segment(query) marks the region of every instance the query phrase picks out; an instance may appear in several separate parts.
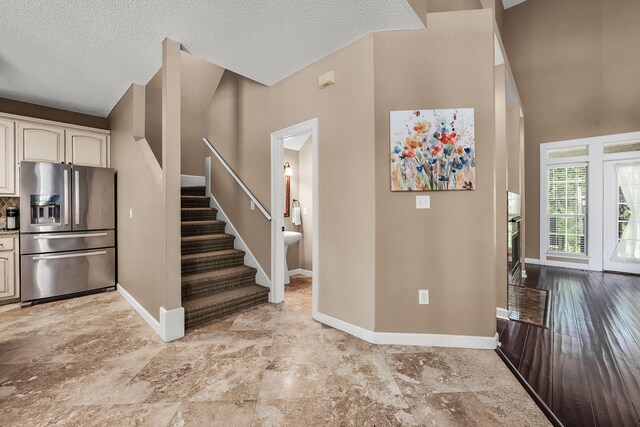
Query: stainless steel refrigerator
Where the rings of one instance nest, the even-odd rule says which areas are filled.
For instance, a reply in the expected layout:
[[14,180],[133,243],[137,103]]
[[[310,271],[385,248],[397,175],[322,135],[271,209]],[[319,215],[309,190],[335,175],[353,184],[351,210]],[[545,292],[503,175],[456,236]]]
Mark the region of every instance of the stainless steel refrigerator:
[[115,286],[115,175],[113,169],[25,161],[20,164],[20,211],[21,299],[23,303]]

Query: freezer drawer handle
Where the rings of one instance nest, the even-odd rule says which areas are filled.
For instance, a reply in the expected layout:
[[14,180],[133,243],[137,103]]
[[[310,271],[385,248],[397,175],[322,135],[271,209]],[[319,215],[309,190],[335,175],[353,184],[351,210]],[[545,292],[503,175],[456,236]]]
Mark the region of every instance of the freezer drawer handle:
[[65,168],[63,177],[64,179],[64,224],[67,225],[69,224],[69,199],[70,193],[69,188],[69,184],[68,169],[67,171]]
[[71,258],[84,257],[101,255],[105,255],[108,253],[105,251],[100,251],[98,252],[85,252],[74,254],[57,255],[47,256],[38,256],[33,258],[34,261],[45,260],[49,260],[64,259]]
[[80,187],[79,171],[75,170],[74,173],[75,181],[74,185],[75,207],[74,217],[75,219],[75,224],[78,225],[80,224],[80,196],[79,185]]
[[77,234],[71,235],[56,235],[34,236],[33,239],[36,240],[40,240],[61,239],[74,238],[97,237],[103,237],[109,235],[105,231],[100,233]]

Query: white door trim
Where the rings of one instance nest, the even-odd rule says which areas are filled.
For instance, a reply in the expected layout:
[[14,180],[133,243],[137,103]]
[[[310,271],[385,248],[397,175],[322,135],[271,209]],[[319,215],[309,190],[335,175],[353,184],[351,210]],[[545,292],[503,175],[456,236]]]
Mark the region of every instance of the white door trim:
[[319,212],[318,143],[318,119],[316,118],[271,133],[271,212],[272,216],[271,239],[272,244],[271,249],[271,283],[270,302],[279,303],[284,301],[284,238],[281,230],[284,225],[284,180],[282,169],[284,158],[284,144],[283,139],[289,136],[311,131],[312,138],[313,174],[313,223],[312,262],[313,266],[312,289],[312,317],[317,320],[318,316],[318,295],[320,280],[319,269],[319,242],[320,238],[319,227],[320,219]]
[[[603,271],[603,241],[604,237],[603,218],[603,179],[604,162],[614,160],[624,160],[638,157],[638,152],[628,152],[604,154],[604,145],[612,143],[621,143],[640,140],[640,132],[626,133],[544,143],[540,145],[540,255],[539,259],[541,265],[557,266],[598,271]],[[551,165],[571,165],[588,164],[587,233],[587,257],[568,254],[547,253],[547,168]],[[548,158],[548,150],[573,147],[588,146],[588,155],[553,159]],[[580,258],[588,260],[588,264],[572,263],[570,258]],[[564,261],[548,260],[547,257],[556,258],[563,258]]]

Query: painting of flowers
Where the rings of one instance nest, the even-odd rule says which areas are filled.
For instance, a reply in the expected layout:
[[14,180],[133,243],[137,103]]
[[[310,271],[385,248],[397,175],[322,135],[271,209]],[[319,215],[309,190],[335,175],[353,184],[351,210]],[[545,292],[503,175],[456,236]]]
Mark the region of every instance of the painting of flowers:
[[470,108],[448,109],[401,111],[391,111],[390,117],[391,191],[397,191],[471,190],[475,189],[475,158],[474,111],[471,107]]

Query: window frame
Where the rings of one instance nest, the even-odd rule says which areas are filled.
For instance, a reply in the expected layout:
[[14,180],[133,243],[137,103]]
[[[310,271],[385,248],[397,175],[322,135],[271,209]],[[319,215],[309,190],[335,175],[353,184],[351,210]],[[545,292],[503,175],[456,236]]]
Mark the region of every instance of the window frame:
[[[568,163],[564,161],[561,163],[556,163],[548,164],[545,171],[546,175],[546,185],[545,189],[546,201],[546,210],[545,215],[547,230],[545,238],[545,253],[550,256],[567,257],[575,258],[580,257],[588,258],[589,254],[589,241],[588,243],[589,234],[589,166],[588,162],[572,162]],[[549,182],[548,178],[550,169],[557,168],[573,168],[576,167],[586,167],[586,212],[583,214],[585,226],[584,239],[585,253],[561,251],[554,251],[549,248],[549,243],[551,235],[549,228],[549,221],[552,217],[561,218],[579,218],[579,215],[566,214],[562,215],[552,215],[549,211]]]

